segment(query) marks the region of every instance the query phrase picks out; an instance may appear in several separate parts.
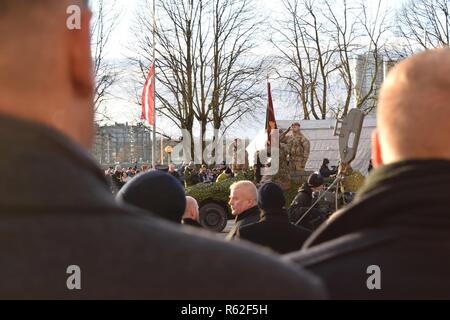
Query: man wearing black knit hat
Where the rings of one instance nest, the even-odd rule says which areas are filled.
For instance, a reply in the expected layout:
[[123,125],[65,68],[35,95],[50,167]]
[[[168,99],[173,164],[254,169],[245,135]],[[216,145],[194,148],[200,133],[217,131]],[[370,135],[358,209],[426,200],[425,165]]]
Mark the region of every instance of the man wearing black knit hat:
[[309,213],[302,222],[301,225],[309,230],[314,231],[318,227],[325,221],[326,217],[322,211],[318,208],[314,208],[310,209],[313,203],[313,193],[321,190],[324,184],[324,180],[321,175],[315,173],[310,175],[307,182],[299,189],[298,193],[292,202],[290,207],[288,211],[290,220],[291,222],[296,223],[309,209]]
[[125,185],[116,196],[119,203],[132,205],[144,210],[155,214],[164,219],[180,224],[185,210],[186,204],[185,192],[179,180],[168,174],[162,171],[157,170],[139,175]]
[[319,174],[313,173],[315,174],[310,175],[307,182],[299,189],[298,193],[293,202],[291,206],[302,207],[308,207],[308,208],[312,205],[313,193],[320,190],[324,184],[324,180]]
[[258,196],[258,207],[262,210],[261,221],[255,224],[245,226],[238,231],[237,238],[243,239],[269,248],[278,253],[282,254],[292,252],[300,249],[310,234],[308,230],[297,227],[290,223],[285,208],[285,197],[282,188],[274,183],[270,182],[265,184],[259,189]]

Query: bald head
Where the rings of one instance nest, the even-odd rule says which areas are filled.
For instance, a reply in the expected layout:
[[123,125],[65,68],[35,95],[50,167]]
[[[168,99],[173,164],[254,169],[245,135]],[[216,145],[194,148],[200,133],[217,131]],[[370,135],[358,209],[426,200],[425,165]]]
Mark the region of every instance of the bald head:
[[[89,146],[92,136],[92,112],[93,86],[89,25],[90,13],[83,0],[0,0],[0,113],[53,127],[85,146]],[[77,19],[80,23],[80,28],[73,30],[68,27],[71,16],[77,12],[69,9],[74,7],[79,8]]]
[[450,127],[449,123],[450,115],[450,49],[431,50],[416,55],[402,62],[391,72],[383,85],[380,95],[378,107],[378,130],[374,143],[374,161],[376,165],[393,163],[398,161],[424,159],[450,159]]
[[188,196],[186,196],[186,208],[183,216],[182,219],[191,219],[195,221],[199,222],[199,207],[197,202],[195,198]]

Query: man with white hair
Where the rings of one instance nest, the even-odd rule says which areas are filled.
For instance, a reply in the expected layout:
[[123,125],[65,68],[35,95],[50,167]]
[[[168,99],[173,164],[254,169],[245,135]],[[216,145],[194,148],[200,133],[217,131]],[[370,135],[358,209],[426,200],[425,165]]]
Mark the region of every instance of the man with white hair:
[[257,205],[257,187],[250,181],[240,181],[230,186],[230,197],[229,204],[231,208],[233,216],[236,217],[234,226],[227,236],[227,240],[231,240],[235,238],[240,228],[250,224],[259,222],[260,218],[260,211]]
[[199,207],[197,202],[195,198],[188,196],[186,196],[186,208],[182,218],[182,224],[187,225],[195,227],[202,228],[201,224],[199,222]]

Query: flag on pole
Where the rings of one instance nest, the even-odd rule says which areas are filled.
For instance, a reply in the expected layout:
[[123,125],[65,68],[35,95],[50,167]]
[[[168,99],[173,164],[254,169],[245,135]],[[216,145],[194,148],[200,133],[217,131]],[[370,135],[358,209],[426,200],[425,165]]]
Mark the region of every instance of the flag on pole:
[[155,66],[153,63],[152,65],[145,83],[144,88],[142,95],[142,109],[141,120],[146,120],[151,125],[155,125],[155,96],[154,92],[155,80]]
[[272,130],[278,129],[276,121],[275,116],[272,98],[271,91],[271,85],[269,80],[267,84],[268,88],[268,102],[266,116],[266,124],[267,140],[270,145],[271,143],[271,134]]

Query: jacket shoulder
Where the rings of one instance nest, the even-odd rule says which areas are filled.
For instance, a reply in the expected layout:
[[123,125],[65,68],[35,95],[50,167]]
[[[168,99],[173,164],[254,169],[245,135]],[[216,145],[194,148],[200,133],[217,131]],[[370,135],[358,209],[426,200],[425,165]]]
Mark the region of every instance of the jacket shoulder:
[[378,230],[367,230],[361,232],[350,234],[339,238],[310,248],[304,249],[298,252],[286,256],[286,259],[290,260],[303,267],[307,268],[311,268],[317,265],[330,262],[359,252],[368,250],[375,247],[384,245],[395,240],[395,235],[391,232],[381,232]]

